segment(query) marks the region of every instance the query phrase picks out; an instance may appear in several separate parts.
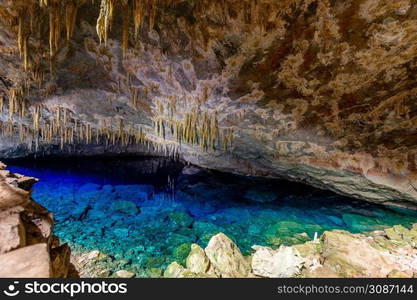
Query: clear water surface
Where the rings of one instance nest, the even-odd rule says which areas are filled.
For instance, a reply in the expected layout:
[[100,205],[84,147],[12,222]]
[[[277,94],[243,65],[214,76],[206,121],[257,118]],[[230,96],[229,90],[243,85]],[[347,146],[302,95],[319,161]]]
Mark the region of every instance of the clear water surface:
[[248,178],[201,169],[163,158],[142,158],[138,159],[82,159],[15,161],[8,162],[9,170],[41,179],[34,187],[33,198],[54,213],[56,221],[55,232],[63,242],[67,242],[73,247],[85,250],[99,250],[117,260],[123,260],[126,264],[119,268],[138,270],[163,269],[173,261],[183,262],[189,252],[191,243],[198,243],[204,248],[212,235],[222,231],[233,239],[245,254],[250,254],[252,245],[263,245],[275,248],[282,244],[288,245],[300,243],[312,239],[315,233],[320,234],[326,230],[341,229],[356,233],[379,229],[398,224],[408,226],[417,220],[417,216],[413,211],[394,210],[344,197],[302,185],[285,181]]

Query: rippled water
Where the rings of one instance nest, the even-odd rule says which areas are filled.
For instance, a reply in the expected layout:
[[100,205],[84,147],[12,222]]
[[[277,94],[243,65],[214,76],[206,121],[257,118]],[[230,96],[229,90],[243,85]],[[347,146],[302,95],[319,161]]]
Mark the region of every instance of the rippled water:
[[219,232],[223,232],[233,239],[245,254],[249,254],[254,244],[277,247],[281,244],[291,245],[312,239],[315,233],[321,234],[325,230],[342,229],[354,232],[364,232],[399,224],[407,226],[416,221],[415,212],[394,210],[343,197],[299,184],[276,180],[263,180],[236,176],[205,170],[160,158],[144,158],[140,159],[72,160],[49,160],[9,162],[9,169],[15,172],[39,178],[40,182],[35,185],[33,198],[54,213],[56,221],[55,231],[62,241],[67,242],[73,247],[87,250],[98,249],[114,258],[125,262],[124,268],[139,269],[164,268],[172,261],[184,261],[193,242],[205,247],[210,237]]

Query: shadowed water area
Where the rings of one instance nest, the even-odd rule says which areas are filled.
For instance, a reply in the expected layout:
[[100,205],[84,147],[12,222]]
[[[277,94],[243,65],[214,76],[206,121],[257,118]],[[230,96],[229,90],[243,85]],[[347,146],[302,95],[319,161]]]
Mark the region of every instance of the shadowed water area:
[[163,158],[153,158],[127,159],[81,159],[14,161],[8,162],[8,170],[39,178],[40,182],[35,185],[32,198],[53,212],[56,220],[55,232],[62,242],[68,242],[73,249],[92,250],[98,249],[119,263],[113,265],[114,269],[130,269],[140,276],[148,269],[163,269],[173,261],[184,262],[190,250],[191,242],[205,247],[212,236],[219,232],[223,232],[235,241],[245,255],[250,254],[252,245],[263,245],[275,248],[282,244],[289,245],[305,242],[327,230],[341,229],[356,233],[370,231],[400,224],[407,227],[417,219],[414,211],[395,210],[348,198],[300,184],[281,180],[257,179],[210,171]]

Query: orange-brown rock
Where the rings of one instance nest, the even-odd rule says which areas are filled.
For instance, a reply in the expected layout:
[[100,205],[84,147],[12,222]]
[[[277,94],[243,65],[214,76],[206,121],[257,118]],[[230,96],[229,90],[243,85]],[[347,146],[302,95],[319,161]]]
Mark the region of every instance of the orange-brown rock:
[[21,277],[25,278],[34,277],[59,277],[63,278],[69,276],[70,262],[70,250],[67,244],[59,245],[59,241],[53,234],[52,228],[53,224],[53,219],[52,214],[43,207],[32,200],[30,196],[33,183],[37,182],[37,179],[5,171],[6,166],[0,162],[0,206],[0,277]]

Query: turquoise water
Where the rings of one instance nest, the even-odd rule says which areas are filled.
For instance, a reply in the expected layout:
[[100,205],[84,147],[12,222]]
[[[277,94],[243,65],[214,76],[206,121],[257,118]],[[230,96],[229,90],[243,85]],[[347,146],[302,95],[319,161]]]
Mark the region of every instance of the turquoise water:
[[300,243],[312,239],[316,232],[320,235],[324,230],[342,229],[357,233],[379,229],[398,224],[408,226],[417,220],[416,214],[410,211],[398,211],[343,197],[299,184],[276,180],[263,180],[218,173],[160,158],[145,158],[139,159],[73,160],[48,160],[9,162],[9,169],[14,172],[36,177],[41,181],[34,186],[33,198],[54,213],[56,221],[55,232],[63,242],[67,242],[73,247],[88,250],[97,249],[117,260],[123,260],[131,269],[164,268],[174,260],[183,262],[189,251],[191,242],[205,247],[210,237],[219,232],[223,232],[233,239],[245,254],[249,254],[254,244],[275,247]]

